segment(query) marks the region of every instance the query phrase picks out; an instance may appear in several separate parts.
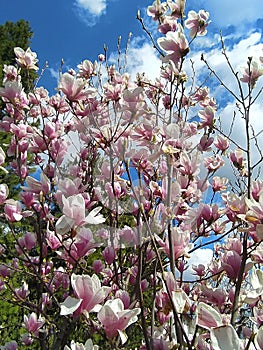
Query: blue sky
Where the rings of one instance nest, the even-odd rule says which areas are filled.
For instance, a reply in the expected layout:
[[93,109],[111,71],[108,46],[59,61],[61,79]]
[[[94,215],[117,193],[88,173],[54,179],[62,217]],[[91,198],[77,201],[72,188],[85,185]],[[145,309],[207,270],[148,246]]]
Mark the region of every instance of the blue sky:
[[32,50],[37,52],[40,63],[40,68],[47,60],[50,67],[54,69],[58,68],[63,57],[67,66],[74,67],[85,59],[96,60],[99,53],[103,53],[103,47],[105,43],[112,52],[116,50],[118,36],[121,35],[124,43],[128,36],[129,32],[133,32],[136,36],[140,30],[140,26],[136,18],[137,11],[140,7],[145,8],[150,2],[146,0],[81,0],[77,1],[73,0],[48,0],[44,1],[26,0],[0,0],[0,23],[7,21],[16,21],[20,19],[28,20],[34,33],[34,37],[32,41]]
[[[146,23],[151,23],[146,17],[146,7],[151,5],[153,1],[143,0],[46,0],[42,2],[33,0],[0,0],[0,23],[7,21],[16,21],[22,18],[30,22],[34,35],[32,42],[32,50],[37,52],[41,68],[47,60],[51,69],[46,72],[41,84],[52,90],[56,84],[55,73],[59,68],[62,57],[65,62],[65,66],[75,68],[82,60],[87,59],[93,60],[97,59],[98,54],[103,52],[103,45],[107,45],[113,58],[116,50],[118,36],[122,36],[123,47],[125,45],[129,32],[133,32],[133,37],[131,49],[131,69],[148,70],[151,76],[159,64],[149,42],[146,45],[146,39],[136,18],[137,10],[141,10],[142,17],[146,18]],[[263,1],[255,0],[238,0],[238,8],[235,0],[214,0],[210,1],[200,0],[187,0],[191,7],[196,10],[203,8],[209,12],[212,21],[207,38],[199,40],[195,47],[198,54],[200,50],[207,51],[218,47],[218,34],[221,29],[228,45],[232,48],[239,41],[255,33],[262,34],[263,26]],[[252,39],[248,42],[247,47],[263,42],[261,36],[256,42],[252,43]]]

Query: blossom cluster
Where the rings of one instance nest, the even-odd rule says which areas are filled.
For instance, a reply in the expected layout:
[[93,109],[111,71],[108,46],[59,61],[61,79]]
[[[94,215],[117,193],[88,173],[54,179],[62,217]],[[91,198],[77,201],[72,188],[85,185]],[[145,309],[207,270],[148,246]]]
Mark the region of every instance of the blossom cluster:
[[[229,349],[229,343],[233,349],[263,349],[263,273],[261,268],[263,260],[263,182],[255,171],[262,160],[262,153],[258,150],[260,161],[252,162],[249,156],[250,147],[238,144],[221,129],[217,113],[218,106],[208,87],[190,85],[184,67],[193,40],[207,33],[209,15],[205,10],[190,11],[185,21],[185,1],[155,1],[148,9],[148,14],[155,21],[162,36],[157,43],[164,56],[159,78],[153,81],[139,74],[134,82],[128,73],[119,71],[100,54],[98,63],[86,59],[73,69],[61,73],[57,93],[51,96],[44,87],[35,87],[30,93],[24,90],[19,69],[37,70],[37,56],[30,50],[15,49],[17,66],[5,66],[3,85],[0,92],[4,106],[0,123],[1,131],[10,134],[10,144],[0,147],[0,171],[17,177],[20,184],[16,198],[7,183],[0,184],[1,227],[4,238],[0,240],[0,298],[9,299],[21,308],[23,320],[18,338],[3,345],[2,349],[17,349],[19,345],[49,344],[52,349],[97,349],[101,347],[139,349]],[[262,58],[251,59],[240,80],[249,87],[249,96],[243,95],[244,119],[248,137],[247,146],[255,138],[250,129],[249,111],[255,86],[262,73]],[[208,246],[212,254],[208,263],[193,263],[191,259],[197,252],[206,252]]]

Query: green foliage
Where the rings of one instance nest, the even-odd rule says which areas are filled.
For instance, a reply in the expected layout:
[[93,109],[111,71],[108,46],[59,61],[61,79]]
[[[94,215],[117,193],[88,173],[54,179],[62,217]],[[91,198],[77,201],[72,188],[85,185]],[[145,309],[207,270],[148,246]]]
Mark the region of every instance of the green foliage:
[[15,339],[19,339],[20,338],[19,329],[17,325],[22,323],[22,319],[23,311],[18,305],[14,306],[15,305],[11,305],[9,301],[1,300],[0,301],[1,316],[0,335],[2,343],[1,344]]
[[[7,22],[0,26],[0,81],[2,84],[3,78],[3,69],[4,65],[15,65],[16,63],[14,51],[14,47],[20,47],[25,50],[31,45],[31,39],[33,36],[33,32],[28,21],[21,19],[15,23],[13,22]],[[22,69],[21,72],[22,82],[24,87],[26,91],[29,91],[32,87],[37,75],[34,71],[29,73],[27,71]]]
[[[25,50],[31,45],[31,39],[33,36],[33,32],[28,21],[21,19],[15,23],[13,22],[7,22],[4,24],[0,25],[0,85],[3,85],[4,72],[3,71],[4,65],[15,65],[16,63],[14,49],[16,47],[20,47]],[[0,299],[1,318],[0,327],[1,344],[15,339],[19,340],[21,335],[17,326],[23,322],[22,316],[23,310],[17,306],[12,305],[12,295],[4,292],[4,300]],[[9,189],[9,198],[17,199],[21,182],[19,178],[12,170],[6,166],[12,159],[8,156],[3,167],[6,167],[7,173],[2,170],[0,172],[0,183],[6,183]],[[34,85],[37,75],[34,71],[29,72],[21,68],[20,72],[22,85],[24,86],[26,92],[30,91]],[[0,243],[9,248],[8,240],[13,240],[13,237],[7,234],[7,229],[5,224],[3,221],[0,225]],[[0,131],[0,145],[6,153],[11,140],[11,135],[4,131]],[[15,256],[7,249],[5,254],[2,258],[2,263],[8,264],[8,263],[12,264],[11,257]],[[3,102],[0,100],[0,119],[2,119],[4,115],[3,110]],[[25,227],[17,228],[21,232],[25,231],[29,228],[26,224]],[[32,162],[32,156],[29,161]]]

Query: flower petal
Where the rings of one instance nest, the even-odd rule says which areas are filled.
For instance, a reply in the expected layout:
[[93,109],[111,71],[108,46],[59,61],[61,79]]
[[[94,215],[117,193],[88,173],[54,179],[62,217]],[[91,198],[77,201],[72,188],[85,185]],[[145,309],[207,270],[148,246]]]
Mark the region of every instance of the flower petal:
[[61,302],[61,310],[60,314],[63,315],[67,315],[71,314],[76,311],[79,307],[81,305],[82,301],[81,299],[71,298],[73,297],[68,296],[62,304]]

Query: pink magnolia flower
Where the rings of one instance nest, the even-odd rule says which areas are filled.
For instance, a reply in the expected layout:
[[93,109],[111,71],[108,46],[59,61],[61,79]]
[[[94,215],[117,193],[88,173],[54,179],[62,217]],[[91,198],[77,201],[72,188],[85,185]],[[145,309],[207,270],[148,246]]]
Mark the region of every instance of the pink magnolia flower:
[[[153,349],[163,350],[167,350],[169,349],[168,346],[170,346],[172,342],[164,340],[165,339],[159,338],[161,339],[153,339]],[[141,347],[140,350],[143,350]]]
[[82,187],[80,178],[74,178],[73,180],[68,178],[66,178],[58,181],[58,186],[57,191],[55,195],[56,200],[59,202],[59,205],[63,205],[62,202],[62,195],[64,195],[66,197],[76,195],[82,192],[83,190],[84,189],[80,190]]
[[25,300],[27,296],[28,296],[30,292],[29,291],[28,286],[26,282],[23,282],[22,286],[20,288],[16,288],[15,291],[16,296],[20,299],[21,299]]
[[60,267],[56,270],[55,268],[54,273],[53,284],[55,289],[57,289],[62,286],[62,288],[67,289],[69,289],[68,288],[70,284],[70,277],[69,279],[68,272],[62,267]]
[[96,274],[98,274],[102,272],[103,271],[105,267],[101,260],[94,260],[93,264],[93,268]]
[[129,308],[130,304],[130,297],[128,292],[124,290],[117,290],[116,295],[115,293],[115,297],[121,299],[124,305],[124,308],[127,309]]
[[93,64],[92,62],[88,60],[84,60],[82,63],[77,66],[77,67],[79,70],[79,76],[86,79],[89,79],[91,76],[96,75],[97,62],[95,61]]
[[[189,250],[193,246],[189,243],[190,241],[190,236],[189,232],[181,230],[180,228],[174,227],[173,228],[172,237],[173,241],[174,251],[175,260],[184,255],[187,255]],[[164,248],[165,251],[168,256],[170,256],[170,248],[168,236],[167,235],[165,241],[163,241],[160,237],[156,236],[157,241],[162,248]]]
[[40,180],[40,181],[30,176],[27,176],[26,181],[27,186],[23,186],[22,189],[27,192],[32,192],[36,194],[38,194],[41,192],[45,195],[49,193],[51,184],[50,185],[50,181],[46,175],[42,172],[41,171]]
[[31,69],[36,71],[38,70],[38,66],[37,68],[36,64],[38,62],[36,53],[31,51],[30,47],[29,49],[28,47],[26,51],[19,47],[15,47],[14,50],[16,56],[16,60],[19,65],[27,69]]
[[222,191],[227,189],[228,179],[224,177],[222,178],[218,176],[214,176],[216,177],[213,177],[212,182],[212,188],[214,192],[217,192]]
[[108,181],[105,185],[105,189],[109,198],[119,200],[122,193],[122,190],[120,182],[116,181],[115,180],[112,187],[112,184],[109,182]]
[[87,313],[95,311],[96,312],[101,308],[100,303],[102,303],[108,295],[111,289],[110,287],[102,286],[98,276],[94,274],[90,277],[89,275],[80,275],[72,274],[71,279],[71,283],[74,293],[77,298],[75,298],[68,296],[65,300],[61,305],[61,315],[67,315],[76,312],[76,314],[80,314],[83,312]]
[[61,133],[61,124],[57,122],[57,123],[49,121],[49,122],[46,123],[44,127],[44,132],[45,138],[49,141],[59,137]]
[[12,81],[19,80],[19,78],[18,71],[16,67],[12,65],[6,65],[4,64],[3,72],[5,73],[4,80],[3,78],[3,83],[5,83],[5,81]]
[[74,340],[71,341],[70,347],[65,345],[64,350],[99,350],[99,347],[97,345],[93,345],[93,343],[91,339],[88,339],[85,344],[79,343],[77,342],[76,344]]
[[71,102],[85,100],[85,99],[95,97],[96,93],[96,90],[92,88],[86,88],[86,84],[87,84],[85,80],[81,78],[78,78],[68,73],[64,73],[61,77],[58,87],[58,90],[62,91],[67,97]]
[[178,0],[174,1],[168,0],[167,2],[169,7],[171,11],[171,16],[177,19],[183,16],[185,7],[185,0]]
[[11,341],[6,343],[5,342],[4,346],[1,347],[1,350],[16,350],[18,349],[18,345],[16,341]]
[[159,26],[158,29],[162,34],[166,34],[170,31],[175,32],[177,29],[178,28],[176,20],[171,16],[165,16],[163,21],[162,22]]
[[5,102],[10,102],[19,109],[28,108],[28,100],[21,83],[17,81],[6,81],[4,85],[4,87],[0,87],[0,96],[3,98]]
[[221,306],[224,305],[225,301],[226,301],[227,295],[226,291],[222,288],[213,288],[204,284],[201,287],[201,289],[203,293],[204,298],[207,303],[207,301],[209,302],[213,305]]
[[110,265],[115,260],[116,254],[114,247],[110,246],[107,246],[102,253],[102,255],[107,264]]
[[198,13],[192,10],[193,11],[189,11],[187,21],[186,19],[185,24],[186,28],[190,29],[190,37],[193,38],[197,36],[202,36],[206,35],[207,31],[206,29],[209,23],[208,21],[209,15],[208,11],[200,10]]
[[49,105],[51,106],[57,111],[62,114],[68,111],[70,107],[69,106],[67,102],[66,104],[65,97],[60,96],[58,93],[50,97],[49,101]]
[[21,210],[22,210],[20,202],[16,201],[12,199],[8,199],[5,203],[4,211],[6,219],[12,222],[19,221],[21,220],[23,216],[22,217]]
[[53,231],[47,230],[46,239],[47,245],[53,250],[55,250],[59,248],[62,244],[62,238],[59,234],[55,234],[55,232]]
[[201,125],[203,127],[212,127],[214,122],[215,109],[210,106],[207,106],[202,110],[198,112],[198,116],[200,117]]
[[230,343],[231,345],[231,349],[236,350],[244,349],[245,345],[241,343],[236,331],[232,325],[231,324],[227,324],[225,325],[221,325],[217,327],[211,329],[210,333],[211,345],[211,349],[218,350],[224,349],[228,349]]
[[199,150],[203,152],[207,151],[207,152],[211,150],[211,149],[210,145],[211,146],[214,140],[214,138],[212,137],[208,137],[208,135],[203,135],[200,140],[198,147],[198,151]]
[[172,306],[170,299],[167,292],[161,290],[156,293],[156,298],[155,298],[157,310],[158,310],[157,315],[160,323],[163,324],[169,320],[171,316]]
[[1,146],[0,149],[0,165],[2,165],[5,161],[5,157],[6,157],[5,153],[2,148]]
[[0,205],[4,203],[8,196],[9,192],[8,186],[5,184],[0,184]]
[[205,265],[201,264],[197,264],[199,265],[192,265],[192,269],[196,272],[193,274],[199,275],[197,276],[202,277],[204,276],[206,272],[206,268]]
[[82,226],[86,224],[99,224],[104,222],[105,220],[101,214],[99,214],[101,207],[98,207],[94,209],[86,216],[85,200],[81,194],[77,194],[66,198],[62,195],[63,209],[63,215],[58,220],[56,224],[56,231],[62,235],[68,232],[73,228],[77,228]]
[[162,61],[167,62],[170,60],[174,62],[176,64],[185,56],[186,56],[189,51],[189,45],[187,40],[183,32],[183,31],[182,27],[178,24],[178,30],[175,32],[171,32],[171,31],[167,33],[165,38],[160,38],[157,40],[158,44],[167,54]]
[[100,54],[99,53],[98,58],[100,62],[104,62],[106,59],[104,54]]
[[197,325],[201,327],[206,329],[210,329],[213,327],[217,327],[222,325],[222,316],[216,310],[216,309],[209,305],[202,302],[200,302],[197,306],[196,312],[197,316],[197,322],[196,320]]
[[252,227],[256,232],[256,238],[260,241],[263,237],[263,223],[262,225],[263,219],[263,193],[261,190],[259,197],[257,201],[252,198],[252,199],[245,198],[245,201],[247,206],[249,210],[247,212],[245,216],[245,220],[253,225]]
[[37,242],[37,238],[35,233],[30,232],[26,232],[23,236],[18,238],[18,242],[19,246],[17,247],[20,252],[20,248],[24,248],[30,251],[33,247],[34,248]]
[[156,21],[165,13],[168,7],[166,3],[162,3],[158,0],[157,0],[152,4],[154,5],[148,6],[147,11],[147,15],[152,17],[153,20]]
[[43,318],[41,316],[37,317],[37,314],[33,312],[28,316],[24,315],[24,325],[28,332],[32,333],[35,335],[37,335],[39,330],[43,325],[45,322]]
[[235,151],[230,153],[230,159],[235,167],[240,170],[243,169],[244,165],[244,161],[243,152],[241,149],[236,149]]
[[115,84],[107,82],[108,83],[105,83],[103,87],[104,91],[104,93],[105,97],[109,100],[118,101],[121,97],[122,93],[124,89],[124,85],[120,83],[115,83]]
[[124,228],[120,229],[118,233],[121,240],[125,242],[125,243],[129,243],[135,245],[137,245],[139,243],[138,240],[138,236],[135,231],[135,230],[130,227],[125,225]]
[[241,263],[241,256],[235,251],[226,251],[221,258],[221,265],[222,267],[225,271],[227,275],[231,280],[235,281],[239,273],[239,271]]
[[33,340],[31,335],[27,333],[26,334],[22,334],[21,337],[21,341],[24,345],[29,346],[33,343]]
[[224,201],[226,209],[226,214],[229,219],[230,220],[234,222],[237,218],[246,213],[246,206],[244,196],[238,196],[234,193],[227,192],[222,194],[222,197]]
[[251,188],[251,194],[253,198],[255,201],[259,201],[260,194],[263,192],[263,181],[258,179],[259,180],[252,181]]
[[141,308],[129,309],[124,309],[123,301],[119,298],[112,300],[108,300],[99,311],[97,316],[100,322],[103,324],[106,335],[109,338],[114,338],[119,334],[123,344],[126,342],[127,338],[126,334],[123,332],[128,326],[137,321],[138,317],[136,316],[141,312]]
[[216,156],[206,157],[204,160],[204,164],[207,169],[209,172],[213,172],[217,170],[224,165],[224,161],[223,160],[219,154],[214,155]]
[[0,267],[0,276],[4,278],[6,277],[10,277],[12,271],[7,265],[1,264]]
[[229,147],[229,140],[227,138],[220,135],[217,135],[217,137],[215,141],[214,142],[215,147],[219,150],[223,152],[225,152]]
[[[126,89],[123,92],[120,102],[122,109],[128,115],[129,119],[131,118],[131,114],[136,113],[141,110],[145,107],[145,102],[143,93],[143,89],[140,87],[138,87],[132,90]],[[124,117],[127,118],[127,116]]]
[[263,75],[263,69],[259,66],[258,62],[254,61],[249,61],[248,63],[248,67],[242,69],[242,74],[244,75],[240,78],[240,82],[241,81],[248,84],[251,88],[254,88],[259,77]]
[[92,231],[87,228],[82,227],[78,230],[76,235],[74,239],[70,238],[68,240],[64,241],[64,245],[62,246],[66,249],[65,250],[61,255],[62,259],[63,258],[70,263],[73,264],[80,259],[85,256],[92,253],[98,245],[94,243],[93,235]]

